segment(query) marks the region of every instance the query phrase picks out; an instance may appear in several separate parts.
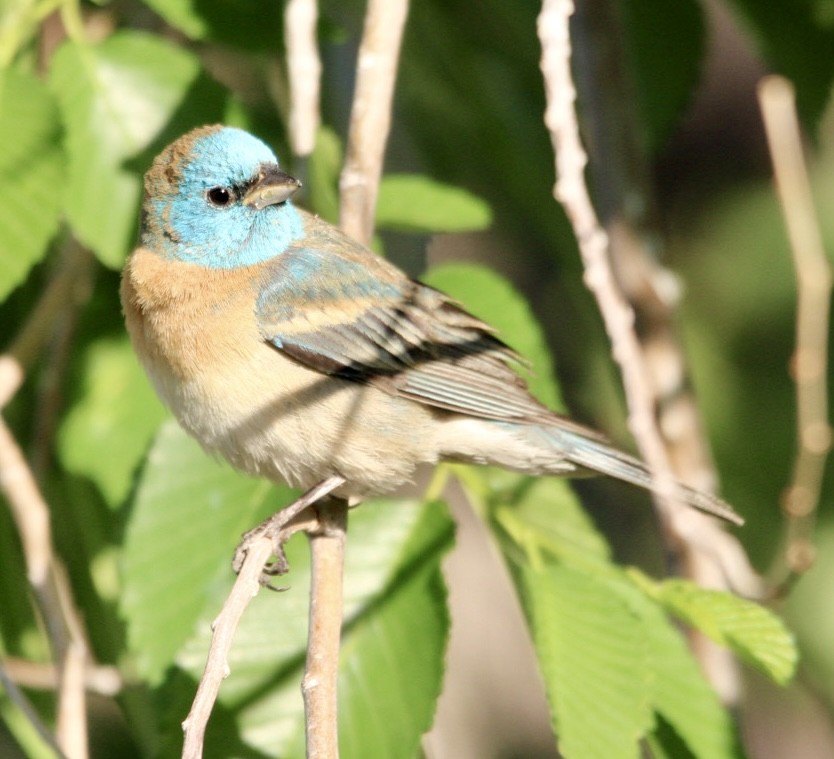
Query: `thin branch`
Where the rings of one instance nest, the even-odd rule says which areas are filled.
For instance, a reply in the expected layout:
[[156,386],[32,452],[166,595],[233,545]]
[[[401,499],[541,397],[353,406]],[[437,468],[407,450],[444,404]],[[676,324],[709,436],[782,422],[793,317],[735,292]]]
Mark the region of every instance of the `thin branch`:
[[264,569],[270,556],[274,554],[278,560],[273,564],[273,573],[286,572],[288,568],[283,553],[283,546],[292,535],[300,531],[315,531],[319,525],[318,516],[311,506],[345,482],[343,478],[336,476],[327,479],[272,516],[256,528],[245,534],[236,553],[233,564],[238,577],[212,627],[213,633],[205,668],[188,715],[182,724],[184,735],[182,759],[201,759],[207,724],[222,682],[229,674],[228,655],[231,648],[233,637],[245,609],[264,584]]
[[311,578],[307,656],[302,688],[305,706],[305,719],[308,759],[339,759],[337,692],[339,653],[343,603],[343,577],[348,503],[341,499],[329,499],[318,506],[319,526],[316,530],[308,533],[311,547]]
[[58,759],[66,759],[66,755],[62,752],[55,739],[41,719],[39,715],[26,696],[20,689],[18,684],[5,667],[4,662],[0,662],[0,687],[7,697],[21,712],[44,743],[52,749]]
[[341,204],[340,224],[347,234],[359,241],[368,244],[373,233],[375,209],[384,154],[390,127],[393,94],[402,35],[409,5],[407,0],[369,0],[366,12],[363,35],[358,56],[356,85],[351,114],[346,160],[340,179]]
[[298,158],[308,157],[313,151],[320,122],[320,80],[322,67],[317,44],[317,27],[318,13],[316,0],[288,0],[285,9],[285,44],[287,56],[290,95],[289,138],[292,151]]
[[814,208],[813,198],[804,158],[793,87],[789,81],[779,76],[768,76],[759,83],[758,94],[773,164],[779,199],[788,233],[797,281],[796,349],[792,361],[792,374],[796,384],[798,449],[791,483],[784,493],[782,505],[787,517],[787,543],[780,584],[809,569],[814,559],[813,533],[827,454],[831,447],[832,432],[829,420],[827,393],[828,361],[828,338],[832,272],[826,256]]
[[[11,680],[17,684],[31,689],[42,690],[53,690],[58,687],[58,670],[53,663],[43,662],[35,662],[15,657],[7,657],[0,660],[0,666]],[[124,685],[122,675],[116,667],[108,665],[97,665],[90,662],[83,673],[84,687],[88,692],[106,696],[114,696],[121,692]]]
[[49,509],[21,452],[5,421],[0,418],[0,486],[10,504],[11,512],[21,539],[27,570],[27,576],[45,623],[59,673],[57,742],[71,759],[82,759],[88,755],[83,674],[88,656],[88,651],[80,617],[74,606],[63,566],[53,553]]
[[609,238],[598,219],[585,184],[584,173],[587,157],[581,142],[575,109],[576,92],[571,71],[571,47],[569,20],[575,9],[571,0],[545,0],[538,22],[538,29],[543,51],[541,66],[545,81],[547,104],[545,122],[550,131],[555,153],[557,179],[553,195],[563,206],[574,230],[585,270],[584,281],[595,297],[611,341],[613,356],[620,368],[629,410],[629,425],[643,457],[653,471],[658,489],[665,497],[655,498],[664,528],[676,545],[694,548],[715,562],[719,581],[721,572],[729,577],[734,587],[749,595],[759,595],[759,582],[738,542],[717,527],[714,521],[692,510],[680,507],[675,498],[674,480],[666,450],[655,420],[655,401],[652,381],[635,332],[635,312],[623,296],[609,262]]

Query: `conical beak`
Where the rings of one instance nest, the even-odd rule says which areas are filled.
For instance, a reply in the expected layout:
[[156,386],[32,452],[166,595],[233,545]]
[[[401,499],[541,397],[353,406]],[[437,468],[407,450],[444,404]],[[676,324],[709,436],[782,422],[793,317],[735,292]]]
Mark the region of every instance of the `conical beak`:
[[267,206],[283,203],[297,190],[302,186],[300,181],[282,171],[276,166],[263,166],[256,180],[247,191],[243,198],[243,203],[259,210]]

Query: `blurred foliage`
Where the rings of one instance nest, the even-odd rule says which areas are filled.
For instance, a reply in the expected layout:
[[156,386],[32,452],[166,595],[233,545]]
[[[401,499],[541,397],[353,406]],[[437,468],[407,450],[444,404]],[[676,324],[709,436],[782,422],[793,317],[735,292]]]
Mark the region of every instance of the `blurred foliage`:
[[[312,157],[294,167],[285,140],[287,93],[281,4],[252,0],[128,0],[79,4],[70,0],[7,0],[0,10],[0,175],[5,192],[0,212],[0,351],[12,346],[50,286],[80,254],[73,290],[52,322],[35,324],[45,345],[4,417],[28,453],[53,512],[57,550],[65,561],[97,661],[119,665],[128,686],[93,715],[92,756],[178,756],[186,711],[202,669],[211,622],[231,584],[229,559],[240,532],[293,497],[290,491],[243,478],[210,459],[167,418],[131,352],[118,312],[118,270],[135,240],[143,171],[162,146],[194,125],[220,120],[250,129],[275,147],[288,169],[305,172],[305,204],[330,221],[338,218],[338,184],[363,4],[328,0],[321,5],[324,122]],[[433,266],[423,276],[488,321],[531,363],[525,371],[537,397],[617,436],[624,429],[622,403],[599,316],[585,288],[572,234],[552,195],[554,157],[542,120],[544,105],[535,24],[540,4],[529,2],[429,0],[413,4],[407,26],[377,221],[392,249],[432,233],[468,232],[467,261]],[[792,636],[776,615],[752,603],[673,580],[652,580],[662,551],[645,497],[608,482],[581,483],[582,503],[563,480],[528,481],[507,473],[454,468],[470,500],[489,526],[518,590],[548,694],[556,742],[565,757],[733,757],[743,755],[737,722],[706,685],[677,625],[681,622],[704,631],[781,684],[789,680],[797,658]],[[727,497],[749,521],[738,535],[762,570],[778,556],[782,534],[778,495],[789,479],[795,447],[793,390],[786,369],[793,345],[795,290],[784,231],[766,171],[698,156],[683,165],[720,164],[707,185],[697,171],[674,176],[674,191],[658,199],[671,235],[667,255],[687,288],[682,318],[693,375]],[[367,503],[351,515],[346,583],[347,605],[340,689],[342,757],[413,757],[432,721],[443,680],[443,659],[451,624],[440,562],[453,543],[453,526],[444,504],[432,500]],[[303,756],[300,683],[307,623],[307,554],[298,539],[290,543],[289,593],[259,595],[243,621],[209,732],[212,756]],[[695,1],[621,0],[617,5],[645,147],[656,156],[673,154],[702,77],[716,22]],[[726,0],[767,66],[793,79],[804,124],[815,139],[814,175],[826,240],[834,240],[834,215],[823,212],[834,198],[834,143],[824,114],[834,76],[834,17],[826,0]],[[834,613],[827,582],[834,555],[828,481],[824,494],[818,565],[796,588],[785,608],[809,678],[830,710],[834,707]],[[48,661],[49,646],[27,592],[21,549],[5,504],[0,509],[0,655]],[[14,702],[0,694],[0,755],[50,756]],[[45,721],[55,720],[51,695],[27,691]],[[714,125],[702,144],[720,143],[724,124]],[[581,36],[575,41],[578,60],[594,50]]]

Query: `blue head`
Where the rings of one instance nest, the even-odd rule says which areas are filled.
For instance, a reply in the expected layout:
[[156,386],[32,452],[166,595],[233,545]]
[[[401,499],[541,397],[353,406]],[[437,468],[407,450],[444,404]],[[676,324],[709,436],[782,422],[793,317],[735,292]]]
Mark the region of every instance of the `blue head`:
[[230,268],[251,265],[278,255],[292,242],[303,236],[303,221],[288,199],[301,183],[279,170],[276,156],[265,144],[243,130],[216,125],[195,129],[168,146],[155,160],[146,175],[141,232],[141,245],[165,257],[216,268]]

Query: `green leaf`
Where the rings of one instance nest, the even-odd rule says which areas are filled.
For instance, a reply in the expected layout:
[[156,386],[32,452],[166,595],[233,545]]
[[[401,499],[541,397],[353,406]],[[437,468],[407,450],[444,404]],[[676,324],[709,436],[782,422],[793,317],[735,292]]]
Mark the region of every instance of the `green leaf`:
[[656,582],[634,570],[631,574],[637,583],[666,609],[720,644],[727,646],[743,659],[764,672],[779,684],[786,684],[792,677],[796,668],[798,653],[793,636],[774,613],[755,603],[724,592],[702,588],[686,580],[672,579]]
[[0,209],[0,300],[21,283],[31,269],[46,253],[48,244],[58,229],[64,162],[59,143],[60,133],[55,105],[49,92],[37,78],[22,72],[8,70],[0,74],[0,146],[0,182],[7,188],[14,188],[14,192],[7,192]]
[[266,3],[261,0],[213,0],[209,3],[198,0],[144,0],[147,4],[170,24],[192,39],[209,39],[239,46],[249,51],[256,49],[274,51],[276,46],[281,44],[283,37],[282,11],[283,3]]
[[309,190],[308,195],[312,210],[327,221],[337,225],[339,217],[339,202],[338,181],[343,159],[341,142],[333,130],[325,126],[318,131],[314,150],[310,157],[308,166],[309,174]]
[[[415,755],[421,736],[430,726],[441,684],[442,664],[449,623],[439,563],[451,541],[453,526],[445,510],[438,502],[419,506],[411,502],[373,501],[350,511],[345,574],[345,620],[339,682],[341,754],[345,759],[373,756],[408,759]],[[220,692],[218,709],[235,715],[234,735],[223,733],[223,726],[218,724],[207,756],[227,757],[230,740],[242,740],[241,754],[263,752],[288,758],[303,757],[303,706],[299,688],[305,658],[309,584],[309,555],[301,536],[294,537],[286,548],[292,571],[282,581],[290,590],[279,595],[262,593],[250,604],[236,633],[229,661],[231,673]],[[196,680],[202,671],[210,638],[209,622],[223,600],[218,593],[216,607],[206,611],[195,635],[177,657],[178,664]],[[166,756],[178,756],[181,734],[178,724],[172,724]]]
[[398,231],[430,233],[476,231],[488,228],[492,220],[491,210],[486,202],[463,189],[438,182],[422,175],[406,174],[390,174],[383,176],[380,184],[376,215],[377,227]]
[[156,430],[167,414],[148,383],[128,341],[125,337],[119,340],[105,339],[91,344],[84,359],[82,398],[71,408],[59,431],[58,444],[62,462],[71,472],[89,477],[100,489],[111,508],[120,505],[128,494],[136,470]]
[[[651,598],[640,592],[623,572],[619,571],[608,580],[610,586],[641,620],[643,634],[650,653],[648,660],[648,674],[652,692],[651,699],[653,707],[661,719],[657,720],[655,738],[668,748],[684,743],[693,756],[703,759],[736,759],[739,755],[733,721],[706,680],[687,646],[681,633],[671,622],[660,606]],[[678,757],[687,755],[679,752],[672,755]]]
[[[136,670],[151,682],[158,680],[192,632],[208,601],[217,602],[231,575],[230,562],[240,535],[282,504],[291,500],[289,491],[273,488],[268,482],[245,478],[213,460],[171,420],[163,425],[149,453],[128,518],[122,562],[123,586],[121,612],[127,623],[128,649],[136,656]],[[216,613],[220,607],[212,604],[211,609]]]
[[543,553],[573,567],[593,571],[607,572],[610,568],[611,552],[604,538],[596,529],[567,482],[558,478],[550,477],[526,481],[520,492],[512,500],[512,507],[500,507],[495,514],[495,519],[518,546],[522,547],[528,555]]
[[650,653],[640,619],[619,596],[605,584],[567,567],[551,565],[538,569],[523,564],[516,574],[531,626],[535,645],[550,702],[554,728],[560,752],[567,759],[635,759],[640,755],[639,741],[652,727]]
[[497,329],[498,336],[509,344],[531,365],[532,371],[527,379],[531,390],[535,396],[550,408],[564,408],[553,373],[553,363],[542,330],[525,299],[504,279],[493,271],[475,264],[450,264],[432,268],[423,279],[428,284],[445,292],[459,301],[474,314]]
[[[197,56],[156,37],[138,32],[119,32],[94,46],[67,42],[56,53],[52,63],[50,84],[58,99],[67,134],[68,178],[63,194],[65,210],[75,233],[108,267],[118,268],[134,242],[141,194],[141,174],[149,165],[151,156],[164,146],[157,141],[164,127],[178,135],[184,126],[197,125],[189,119],[201,119],[195,123],[222,116],[222,96],[217,86],[201,78]],[[151,154],[128,166],[128,161],[147,149]],[[189,101],[200,102],[200,108],[190,108]],[[172,120],[176,110],[183,116]]]
[[758,40],[763,56],[771,68],[790,79],[796,87],[797,105],[800,115],[813,129],[817,124],[829,99],[834,78],[834,18],[830,3],[823,0],[808,0],[801,2],[794,0],[733,0],[732,4],[746,21]]

